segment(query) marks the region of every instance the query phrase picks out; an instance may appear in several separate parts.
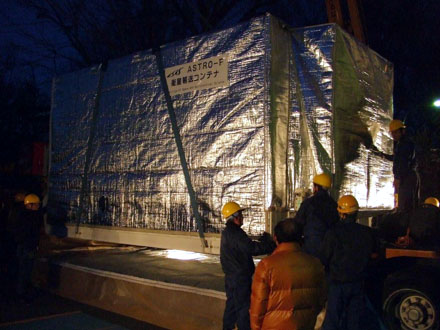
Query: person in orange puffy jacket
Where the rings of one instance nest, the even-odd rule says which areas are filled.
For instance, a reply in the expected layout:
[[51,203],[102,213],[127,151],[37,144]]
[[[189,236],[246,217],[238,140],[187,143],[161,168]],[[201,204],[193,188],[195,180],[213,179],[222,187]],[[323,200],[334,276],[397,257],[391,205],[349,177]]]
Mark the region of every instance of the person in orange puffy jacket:
[[251,329],[313,329],[316,321],[316,317],[325,304],[326,294],[324,267],[318,259],[302,251],[298,243],[301,237],[300,225],[289,219],[285,219],[277,224],[274,230],[274,238],[278,246],[271,255],[261,260],[257,267],[253,278],[250,311]]

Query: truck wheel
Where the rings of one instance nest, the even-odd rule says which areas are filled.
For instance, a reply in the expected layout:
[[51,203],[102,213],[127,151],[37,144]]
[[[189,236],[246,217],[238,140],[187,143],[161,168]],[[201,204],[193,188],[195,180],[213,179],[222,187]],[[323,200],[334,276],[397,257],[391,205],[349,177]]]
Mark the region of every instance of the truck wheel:
[[387,288],[385,287],[384,301],[383,306],[384,320],[388,327],[393,330],[403,329],[408,330],[419,330],[438,329],[439,325],[439,307],[436,303],[433,296],[430,295],[432,291],[421,290],[415,286],[401,285]]

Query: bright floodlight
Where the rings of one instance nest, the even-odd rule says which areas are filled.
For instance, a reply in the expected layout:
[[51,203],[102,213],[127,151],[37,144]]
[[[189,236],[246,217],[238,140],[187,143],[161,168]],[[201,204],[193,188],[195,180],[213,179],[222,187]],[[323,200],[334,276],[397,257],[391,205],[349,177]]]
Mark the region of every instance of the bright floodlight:
[[440,99],[438,99],[434,101],[433,105],[438,108],[440,108]]

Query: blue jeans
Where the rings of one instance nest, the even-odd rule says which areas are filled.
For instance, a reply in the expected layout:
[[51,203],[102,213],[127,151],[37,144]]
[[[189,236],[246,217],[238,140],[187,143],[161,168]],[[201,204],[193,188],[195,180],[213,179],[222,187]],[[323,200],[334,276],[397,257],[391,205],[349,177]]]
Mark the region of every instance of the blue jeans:
[[236,324],[239,330],[250,330],[250,318],[249,313],[252,278],[229,276],[225,276],[225,289],[227,298],[226,305],[223,317],[223,329],[234,329]]

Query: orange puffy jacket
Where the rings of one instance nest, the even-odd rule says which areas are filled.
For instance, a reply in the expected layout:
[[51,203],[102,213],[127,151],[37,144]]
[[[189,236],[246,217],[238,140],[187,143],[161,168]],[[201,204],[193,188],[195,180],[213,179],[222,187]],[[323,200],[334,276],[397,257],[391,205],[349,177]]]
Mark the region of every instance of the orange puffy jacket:
[[315,324],[317,314],[321,311],[326,299],[326,289],[324,268],[318,259],[301,251],[298,243],[280,243],[272,254],[259,262],[253,278],[250,312],[251,329],[313,329]]

